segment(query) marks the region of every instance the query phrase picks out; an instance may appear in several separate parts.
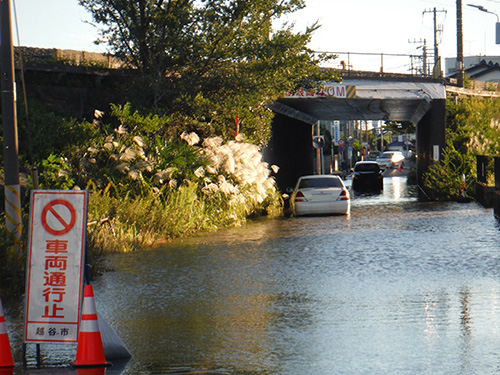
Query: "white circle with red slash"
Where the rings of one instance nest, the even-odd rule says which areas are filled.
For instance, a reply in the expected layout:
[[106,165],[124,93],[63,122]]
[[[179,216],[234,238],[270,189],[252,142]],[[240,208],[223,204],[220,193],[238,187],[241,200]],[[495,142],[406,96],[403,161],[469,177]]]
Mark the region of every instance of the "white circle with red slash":
[[41,222],[44,229],[50,234],[57,236],[65,235],[71,231],[75,225],[76,221],[76,211],[71,203],[63,199],[56,199],[46,204],[41,213]]

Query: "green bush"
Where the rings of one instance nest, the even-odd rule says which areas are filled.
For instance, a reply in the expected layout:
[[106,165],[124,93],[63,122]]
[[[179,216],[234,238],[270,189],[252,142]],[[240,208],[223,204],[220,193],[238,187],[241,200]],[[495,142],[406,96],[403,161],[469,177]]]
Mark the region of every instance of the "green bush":
[[[475,159],[471,153],[461,153],[456,150],[450,140],[443,152],[441,161],[435,163],[430,166],[428,171],[424,176],[424,185],[431,188],[430,196],[435,199],[442,200],[455,200],[463,197],[470,198],[474,197],[475,177]],[[465,177],[465,186],[464,183],[464,175]]]
[[[67,118],[47,110],[34,104],[30,104],[29,109],[28,120],[24,111],[18,111],[19,145],[20,160],[21,164],[30,163],[36,164],[47,158],[52,154],[57,155],[71,154],[76,149],[85,145],[92,139],[99,137],[100,131],[95,125],[85,121],[79,121],[74,118]],[[1,154],[0,158],[4,158]]]
[[[476,155],[498,155],[500,151],[500,99],[490,100],[467,98],[456,103],[450,100],[447,103],[447,113],[446,146],[439,163],[434,163],[424,175],[424,185],[430,190],[430,194],[433,199],[445,200],[462,198],[465,192],[465,198],[472,198],[475,194],[476,164]],[[464,184],[463,176],[465,176],[465,190],[463,194],[462,190]]]

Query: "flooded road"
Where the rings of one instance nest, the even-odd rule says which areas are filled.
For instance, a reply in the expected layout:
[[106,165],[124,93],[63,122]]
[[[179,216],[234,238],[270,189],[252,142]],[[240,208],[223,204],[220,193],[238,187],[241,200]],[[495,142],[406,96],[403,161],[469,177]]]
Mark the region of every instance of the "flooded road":
[[[338,216],[264,220],[244,226],[174,242],[145,252],[113,255],[108,259],[111,270],[94,283],[97,310],[114,327],[133,355],[127,365],[109,368],[106,374],[273,374],[296,375],[341,374],[495,374],[500,373],[500,228],[491,211],[473,203],[420,203],[407,187],[405,177],[385,177],[383,194],[353,196],[350,216]],[[66,346],[42,347],[43,361],[47,366],[72,363],[76,348]],[[14,308],[9,308],[7,319],[16,362],[21,360],[22,319]],[[16,367],[15,374],[31,373]],[[31,348],[29,361],[34,362]]]

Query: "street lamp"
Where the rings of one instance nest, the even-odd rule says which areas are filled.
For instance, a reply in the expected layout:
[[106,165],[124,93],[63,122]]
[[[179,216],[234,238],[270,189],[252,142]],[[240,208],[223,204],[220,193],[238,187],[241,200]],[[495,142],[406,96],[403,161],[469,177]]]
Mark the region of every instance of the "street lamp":
[[495,15],[497,19],[495,31],[496,39],[496,44],[500,44],[500,23],[499,16],[494,12],[490,11],[486,9],[482,6],[480,5],[468,4],[468,6],[476,8],[481,11],[487,13],[493,14]]

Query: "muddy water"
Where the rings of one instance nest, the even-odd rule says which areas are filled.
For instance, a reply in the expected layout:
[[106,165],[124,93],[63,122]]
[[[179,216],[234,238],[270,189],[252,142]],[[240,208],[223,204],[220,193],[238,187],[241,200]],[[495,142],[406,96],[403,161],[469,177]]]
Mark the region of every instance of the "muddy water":
[[[353,195],[351,215],[341,216],[265,220],[245,226],[175,242],[146,252],[114,255],[108,261],[112,270],[94,283],[97,309],[116,330],[134,356],[130,361],[107,370],[107,374],[311,374],[497,374],[500,370],[500,231],[492,212],[474,203],[419,203],[403,178],[385,177],[383,195]],[[74,358],[75,347],[42,347],[44,366],[68,365]],[[8,310],[9,331],[17,362],[21,357],[22,320],[14,307]],[[33,349],[28,349],[29,364],[33,366]],[[15,373],[33,372],[17,367]]]

